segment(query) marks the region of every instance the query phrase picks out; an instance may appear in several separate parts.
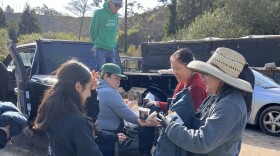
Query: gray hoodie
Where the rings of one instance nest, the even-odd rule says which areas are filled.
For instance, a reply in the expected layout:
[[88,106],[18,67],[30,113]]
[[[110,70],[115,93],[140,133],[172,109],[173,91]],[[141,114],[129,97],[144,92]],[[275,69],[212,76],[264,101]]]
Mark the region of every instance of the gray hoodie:
[[130,110],[128,106],[124,103],[124,101],[118,91],[112,87],[104,80],[100,80],[99,83],[97,90],[98,94],[100,111],[97,118],[97,123],[100,127],[101,129],[106,130],[114,131],[118,129],[122,123],[123,120],[127,121],[134,124],[138,124],[137,119],[139,118],[138,117],[135,113]]

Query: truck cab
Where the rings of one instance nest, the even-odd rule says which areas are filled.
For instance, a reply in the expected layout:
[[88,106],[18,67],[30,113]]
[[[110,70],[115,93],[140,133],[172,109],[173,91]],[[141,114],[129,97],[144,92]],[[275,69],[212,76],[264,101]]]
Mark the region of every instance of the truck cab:
[[[91,51],[92,47],[92,43],[88,42],[84,42],[59,40],[40,39],[33,43],[20,46],[16,46],[10,42],[8,45],[10,54],[3,63],[5,64],[10,75],[10,81],[11,83],[9,92],[12,98],[15,94],[17,97],[15,101],[22,112],[29,115],[29,117],[31,124],[36,115],[38,107],[40,103],[45,90],[51,86],[52,86],[55,80],[53,73],[61,64],[70,59],[75,59],[87,65],[91,70],[95,70],[95,54]],[[128,76],[128,80],[122,80],[121,85],[125,92],[129,91],[132,88],[142,88],[146,91],[141,93],[141,98],[150,91],[159,101],[166,101],[167,97],[171,96],[177,83],[176,78],[172,75],[162,75],[158,73],[127,72],[123,73]]]

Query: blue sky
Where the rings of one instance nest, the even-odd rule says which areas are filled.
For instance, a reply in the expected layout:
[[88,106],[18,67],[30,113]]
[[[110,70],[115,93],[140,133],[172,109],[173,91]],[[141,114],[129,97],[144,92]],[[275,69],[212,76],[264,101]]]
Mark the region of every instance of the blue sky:
[[[14,12],[22,12],[22,11],[24,8],[25,3],[28,2],[31,7],[35,7],[38,6],[42,7],[44,3],[45,4],[50,8],[52,8],[58,11],[63,13],[67,13],[67,9],[66,11],[64,7],[66,4],[72,0],[0,0],[0,7],[3,7],[4,10],[6,6],[9,5],[16,11]],[[158,4],[157,0],[138,0],[144,7],[145,9],[152,8],[156,7]],[[122,10],[119,11],[120,14],[124,14],[124,11]]]

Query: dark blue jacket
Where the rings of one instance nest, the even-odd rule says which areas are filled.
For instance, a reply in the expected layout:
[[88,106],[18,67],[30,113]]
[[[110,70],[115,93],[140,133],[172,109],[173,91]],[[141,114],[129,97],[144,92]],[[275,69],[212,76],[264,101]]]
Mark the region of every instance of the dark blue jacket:
[[86,119],[80,114],[72,112],[66,112],[61,115],[61,116],[54,124],[49,132],[47,133],[49,138],[50,144],[50,150],[53,156],[102,156],[96,143],[95,144],[94,135],[94,131],[92,127]]
[[[194,113],[194,109],[191,95],[190,94],[190,88],[186,88],[176,94],[175,98],[171,103],[169,110],[170,110],[177,113],[180,117],[184,123],[184,125],[188,127],[192,125],[192,117]],[[189,153],[188,152],[180,147],[170,140],[165,132],[164,128],[158,140],[158,143],[156,147],[154,152],[154,156],[185,156]]]
[[0,127],[4,127],[10,124],[10,136],[12,137],[19,134],[27,125],[27,120],[28,120],[26,115],[22,114],[16,106],[10,102],[0,102]]
[[[27,120],[28,120],[26,115],[22,114],[16,106],[10,102],[0,102],[0,127],[5,127],[8,125],[10,125],[10,136],[8,137],[12,137],[18,135],[27,125]],[[0,133],[0,149],[3,148],[9,139],[7,139],[7,134],[4,132],[6,131],[1,130]]]

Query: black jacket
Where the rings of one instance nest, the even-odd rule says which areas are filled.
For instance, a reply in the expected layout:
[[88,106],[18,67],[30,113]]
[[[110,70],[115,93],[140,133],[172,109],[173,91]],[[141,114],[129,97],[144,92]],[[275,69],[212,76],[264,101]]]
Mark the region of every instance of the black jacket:
[[94,132],[91,125],[88,122],[81,114],[74,113],[72,112],[68,112],[70,113],[65,113],[56,121],[54,125],[48,133],[47,132],[50,142],[51,155],[58,156],[100,156],[103,154],[101,154],[97,145],[95,142],[94,137]]
[[[91,91],[91,96],[87,101],[85,108],[86,115],[91,118],[93,123],[95,123],[99,112],[99,102],[97,98],[97,93],[94,89],[94,91]],[[98,143],[103,142],[117,142],[118,140],[118,135],[110,132],[99,130],[98,125],[95,125],[96,138],[96,142]]]

